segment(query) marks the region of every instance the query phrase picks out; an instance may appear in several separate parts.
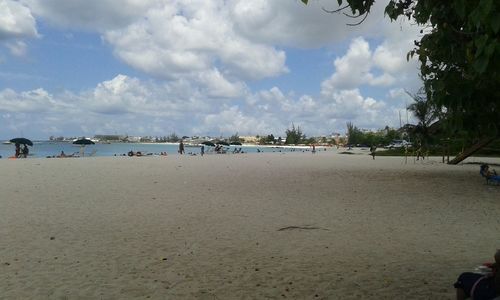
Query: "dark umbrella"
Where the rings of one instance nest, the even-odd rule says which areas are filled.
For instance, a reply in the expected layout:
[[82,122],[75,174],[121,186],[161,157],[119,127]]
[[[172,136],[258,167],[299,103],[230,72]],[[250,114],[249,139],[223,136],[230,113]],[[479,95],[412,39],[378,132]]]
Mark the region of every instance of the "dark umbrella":
[[202,142],[201,144],[213,147],[215,147],[215,144],[213,142],[207,141]]
[[242,143],[240,142],[231,142],[231,145],[242,145]]
[[32,141],[26,138],[14,138],[10,140],[11,143],[18,144],[22,144],[26,145],[33,146],[33,145]]
[[89,139],[83,138],[81,139],[79,139],[73,142],[73,144],[80,145],[90,145],[95,144],[94,142]]
[[230,146],[230,144],[226,142],[222,141],[217,142],[218,145],[221,145]]
[[84,147],[87,145],[91,145],[95,144],[94,142],[89,139],[83,138],[82,138],[73,142],[73,144],[82,146],[81,147],[80,150],[80,156],[84,156]]

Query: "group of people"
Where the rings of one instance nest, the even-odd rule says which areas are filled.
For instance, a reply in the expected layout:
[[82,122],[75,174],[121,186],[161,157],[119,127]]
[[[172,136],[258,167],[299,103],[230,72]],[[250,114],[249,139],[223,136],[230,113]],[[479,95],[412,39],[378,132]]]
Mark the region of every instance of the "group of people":
[[[226,153],[226,151],[223,146],[222,144],[217,144],[216,146],[215,144],[214,152],[217,153]],[[179,154],[185,154],[185,147],[182,141],[180,141],[178,151]],[[201,145],[200,150],[200,154],[202,157],[205,153],[205,146],[203,145]],[[243,153],[241,148],[233,150],[233,153]],[[196,154],[190,153],[187,154],[195,155]]]
[[27,145],[25,143],[21,149],[21,145],[18,143],[16,143],[15,146],[15,158],[27,158],[29,154],[29,150]]

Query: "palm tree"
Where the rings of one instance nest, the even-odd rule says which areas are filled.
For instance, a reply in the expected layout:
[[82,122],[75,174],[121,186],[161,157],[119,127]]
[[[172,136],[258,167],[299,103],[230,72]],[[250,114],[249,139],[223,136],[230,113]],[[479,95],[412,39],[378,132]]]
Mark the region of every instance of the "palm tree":
[[417,118],[418,124],[415,126],[414,131],[415,135],[419,138],[425,148],[426,147],[430,138],[429,127],[437,120],[439,116],[439,112],[435,105],[427,98],[424,88],[421,88],[417,93],[413,94],[407,91],[407,94],[415,101],[406,108]]

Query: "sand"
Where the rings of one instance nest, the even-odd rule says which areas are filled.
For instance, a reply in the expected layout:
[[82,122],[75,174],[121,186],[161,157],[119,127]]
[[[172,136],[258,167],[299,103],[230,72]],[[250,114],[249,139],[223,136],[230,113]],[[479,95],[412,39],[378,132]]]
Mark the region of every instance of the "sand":
[[225,155],[149,157],[107,157],[51,159],[0,160],[0,298],[11,299],[372,299],[454,299],[453,282],[460,273],[492,259],[495,249],[500,247],[500,186],[487,186],[479,174],[479,166],[468,164],[453,166],[440,163],[440,158],[417,162],[399,157],[378,157],[374,161],[367,154],[349,155],[320,151],[314,155],[310,153],[276,153]]

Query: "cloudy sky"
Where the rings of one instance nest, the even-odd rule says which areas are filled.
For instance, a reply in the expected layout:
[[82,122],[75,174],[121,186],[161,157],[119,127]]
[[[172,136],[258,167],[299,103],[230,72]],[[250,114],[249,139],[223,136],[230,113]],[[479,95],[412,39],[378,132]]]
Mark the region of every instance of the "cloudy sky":
[[378,1],[366,21],[359,26],[346,26],[354,20],[339,14],[327,14],[321,8],[335,9],[337,0],[314,0],[306,7],[298,0],[0,0],[0,140],[20,136],[43,140],[51,136],[92,136],[96,134],[117,134],[162,136],[174,133],[181,135],[282,135],[293,123],[310,136],[344,133],[347,121],[367,130],[399,125],[399,112],[406,119],[405,106],[412,101],[403,91],[415,92],[421,85],[416,61],[406,61],[406,54],[412,47],[419,30],[407,21],[390,22],[383,14],[384,1]]

